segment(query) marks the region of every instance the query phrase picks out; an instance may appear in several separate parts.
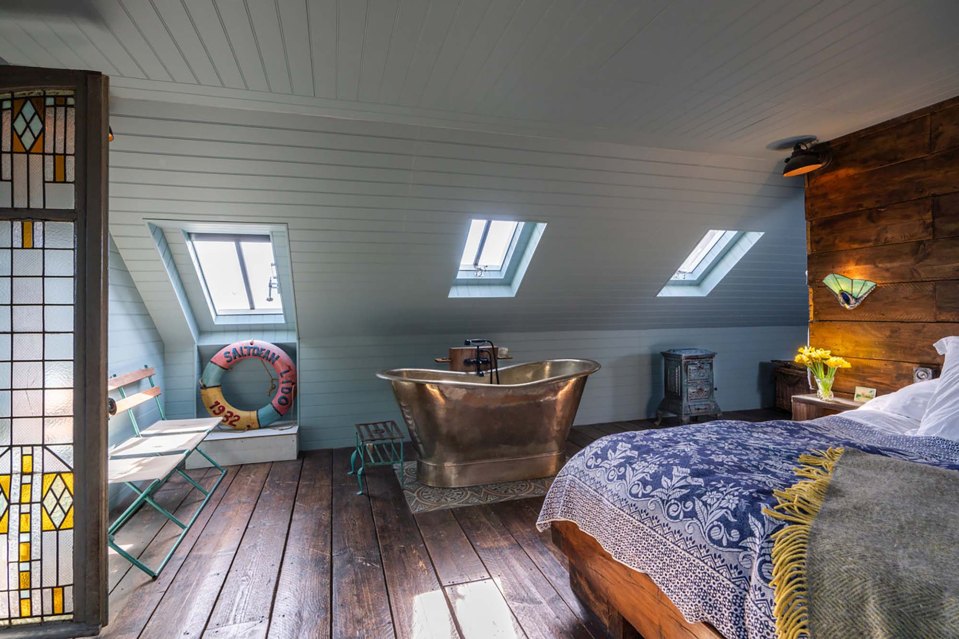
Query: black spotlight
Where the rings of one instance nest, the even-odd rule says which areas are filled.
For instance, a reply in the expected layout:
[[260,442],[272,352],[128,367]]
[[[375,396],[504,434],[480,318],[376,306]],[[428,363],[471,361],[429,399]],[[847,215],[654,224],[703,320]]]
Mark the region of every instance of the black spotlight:
[[813,146],[812,143],[797,143],[793,148],[791,156],[785,160],[785,165],[783,171],[783,177],[791,177],[805,174],[816,170],[828,164],[830,158],[826,149],[821,146]]

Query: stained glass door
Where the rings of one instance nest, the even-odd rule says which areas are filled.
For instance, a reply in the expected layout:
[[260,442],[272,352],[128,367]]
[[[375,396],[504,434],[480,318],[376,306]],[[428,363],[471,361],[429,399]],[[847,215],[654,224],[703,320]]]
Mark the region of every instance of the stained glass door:
[[94,73],[0,67],[0,628],[22,627],[37,635],[75,636],[96,632],[105,617],[105,451],[106,436],[105,385],[105,230],[106,78]]

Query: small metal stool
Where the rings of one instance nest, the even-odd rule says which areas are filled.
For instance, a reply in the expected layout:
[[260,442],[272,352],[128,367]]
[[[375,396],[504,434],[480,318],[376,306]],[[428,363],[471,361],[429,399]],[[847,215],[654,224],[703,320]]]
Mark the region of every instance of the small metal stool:
[[349,475],[356,474],[359,490],[357,494],[364,494],[363,475],[367,467],[400,465],[400,474],[399,479],[401,488],[404,484],[403,474],[404,462],[404,436],[394,420],[355,424],[356,432],[355,449],[351,456]]

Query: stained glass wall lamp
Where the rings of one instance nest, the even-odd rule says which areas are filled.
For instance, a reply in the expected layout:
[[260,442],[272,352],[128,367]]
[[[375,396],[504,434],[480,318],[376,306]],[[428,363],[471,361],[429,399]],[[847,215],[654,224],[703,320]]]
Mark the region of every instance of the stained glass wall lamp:
[[0,635],[15,628],[34,637],[94,635],[106,619],[106,254],[106,209],[107,79],[97,73],[2,66],[0,70]]
[[862,302],[876,287],[876,283],[868,280],[849,278],[840,274],[833,273],[828,275],[824,278],[823,282],[836,297],[840,304],[842,306],[848,310],[858,307]]

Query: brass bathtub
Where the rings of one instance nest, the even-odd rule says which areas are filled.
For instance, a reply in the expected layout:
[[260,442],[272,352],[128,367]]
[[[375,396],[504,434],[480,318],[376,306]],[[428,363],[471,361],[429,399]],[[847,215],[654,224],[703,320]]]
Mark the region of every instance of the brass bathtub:
[[418,459],[417,475],[420,482],[436,487],[459,487],[496,482],[543,477],[555,474],[563,466],[565,441],[577,411],[587,378],[601,367],[596,361],[577,359],[558,359],[500,368],[500,384],[489,384],[489,377],[479,377],[474,374],[426,369],[395,369],[378,372],[377,377],[390,381],[410,434]]

